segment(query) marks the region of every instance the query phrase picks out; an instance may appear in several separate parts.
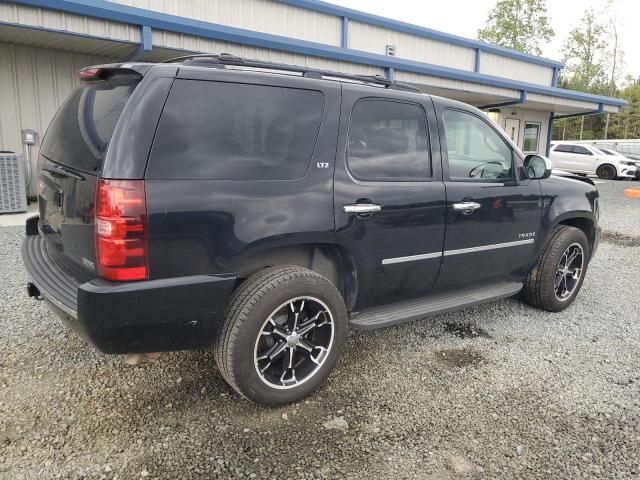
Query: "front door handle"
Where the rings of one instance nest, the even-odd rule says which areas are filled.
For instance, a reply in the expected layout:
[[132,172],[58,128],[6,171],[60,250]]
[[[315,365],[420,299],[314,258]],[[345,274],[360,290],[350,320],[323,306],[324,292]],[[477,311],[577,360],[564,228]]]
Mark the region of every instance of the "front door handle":
[[481,207],[480,203],[474,202],[461,202],[459,203],[454,203],[453,206],[454,210],[462,212],[465,215],[471,215],[473,212]]
[[345,213],[362,214],[368,214],[380,212],[382,208],[380,205],[369,203],[363,203],[361,204],[356,204],[344,205],[343,209]]

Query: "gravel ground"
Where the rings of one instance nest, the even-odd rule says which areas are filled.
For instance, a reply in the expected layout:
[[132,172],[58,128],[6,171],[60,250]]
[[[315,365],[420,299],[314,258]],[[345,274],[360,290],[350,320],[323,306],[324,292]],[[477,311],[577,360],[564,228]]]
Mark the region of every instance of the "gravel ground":
[[513,479],[640,478],[640,324],[637,311],[640,219],[637,207],[622,198],[622,182],[597,184],[603,193],[603,224],[618,235],[607,234],[590,267],[580,298],[567,310],[558,314],[543,313],[512,299],[375,332],[351,332],[345,355],[326,386],[303,402],[282,408],[262,408],[244,401],[223,383],[209,350],[164,354],[157,362],[127,368],[120,357],[103,355],[89,348],[40,303],[27,298],[23,289],[26,281],[19,254],[23,228],[0,228],[0,372],[0,479],[85,478],[126,479],[151,478],[418,478],[422,479],[495,478]]

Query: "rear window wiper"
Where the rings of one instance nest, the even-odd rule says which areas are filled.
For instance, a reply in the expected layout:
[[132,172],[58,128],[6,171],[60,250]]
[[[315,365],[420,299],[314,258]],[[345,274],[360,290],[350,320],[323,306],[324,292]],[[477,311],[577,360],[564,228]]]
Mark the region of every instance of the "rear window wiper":
[[42,170],[58,175],[63,176],[70,177],[79,180],[85,180],[84,177],[74,172],[70,171],[59,165],[53,166],[46,166],[42,167]]

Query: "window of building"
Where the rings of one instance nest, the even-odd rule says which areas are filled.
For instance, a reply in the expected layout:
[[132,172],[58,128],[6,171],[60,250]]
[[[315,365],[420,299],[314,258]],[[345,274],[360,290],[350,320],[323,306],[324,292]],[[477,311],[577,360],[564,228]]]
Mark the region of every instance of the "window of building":
[[193,179],[260,180],[297,179],[303,177],[307,171],[316,142],[324,109],[324,95],[317,91],[233,83],[189,80],[177,80],[173,86],[160,120],[148,167],[148,178]]
[[430,162],[428,144],[426,116],[422,107],[416,104],[376,99],[367,99],[356,102],[351,117],[347,153],[349,170],[356,179],[367,181],[421,181],[430,178]]
[[539,146],[539,141],[541,129],[541,124],[537,122],[525,122],[523,149],[524,153],[537,153]]
[[449,176],[452,181],[493,181],[513,178],[512,157],[512,151],[502,137],[484,121],[472,114],[456,110],[446,109],[443,114],[447,147]]

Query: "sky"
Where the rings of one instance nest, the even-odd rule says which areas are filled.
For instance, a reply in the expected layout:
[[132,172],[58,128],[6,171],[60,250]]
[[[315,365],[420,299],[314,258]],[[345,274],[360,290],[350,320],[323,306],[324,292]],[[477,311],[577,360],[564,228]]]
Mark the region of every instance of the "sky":
[[[328,0],[332,3],[398,20],[469,38],[477,38],[477,30],[483,26],[489,12],[497,0],[450,0],[444,1],[412,0]],[[608,16],[615,10],[617,19],[619,39],[624,55],[623,75],[630,74],[635,78],[640,77],[640,0],[555,0],[547,0],[547,7],[555,37],[548,45],[542,46],[543,56],[556,60],[562,61],[561,49],[569,33],[579,22],[585,9],[592,7],[598,16]],[[612,7],[606,7],[610,2]]]

